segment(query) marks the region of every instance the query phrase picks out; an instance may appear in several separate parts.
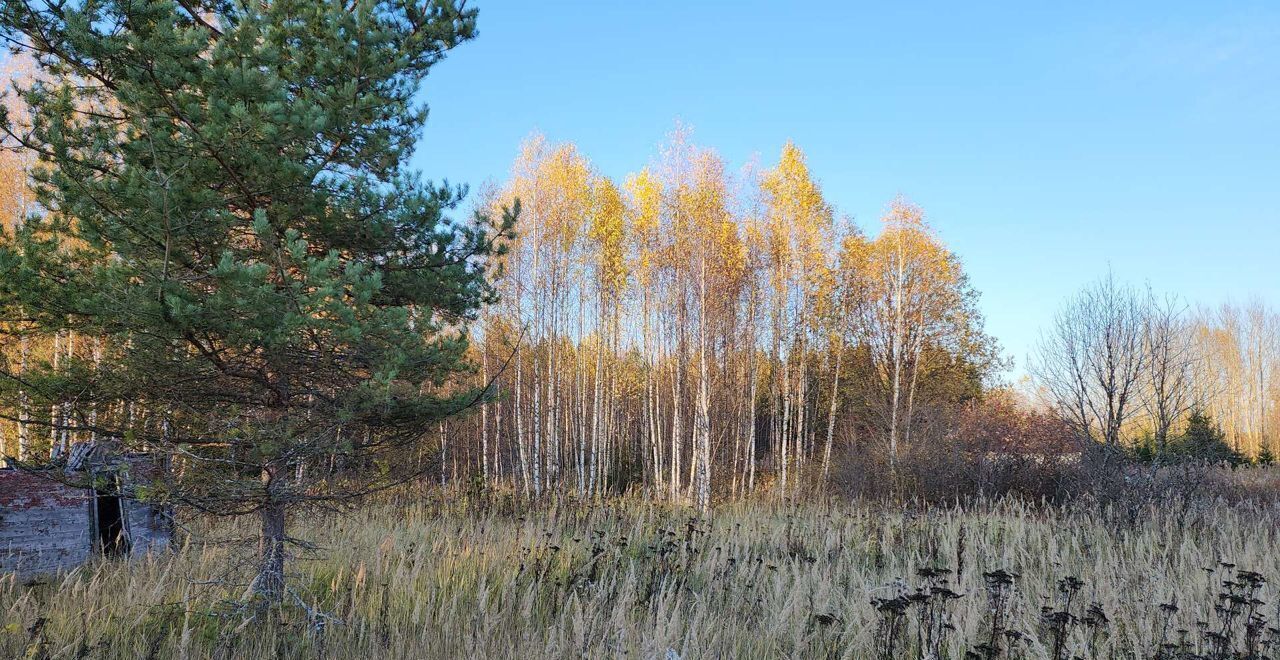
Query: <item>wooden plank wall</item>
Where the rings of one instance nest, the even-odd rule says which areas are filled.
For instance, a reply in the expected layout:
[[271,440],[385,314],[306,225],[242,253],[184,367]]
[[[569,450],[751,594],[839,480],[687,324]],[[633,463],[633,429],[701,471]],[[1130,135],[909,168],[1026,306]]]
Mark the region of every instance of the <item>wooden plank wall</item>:
[[122,500],[131,544],[130,552],[131,556],[141,556],[151,552],[159,552],[167,549],[172,538],[173,526],[169,511],[165,508],[133,500]]
[[11,572],[34,574],[69,569],[86,561],[92,552],[91,494],[87,489],[74,488],[33,475],[14,470],[0,470],[0,573]]

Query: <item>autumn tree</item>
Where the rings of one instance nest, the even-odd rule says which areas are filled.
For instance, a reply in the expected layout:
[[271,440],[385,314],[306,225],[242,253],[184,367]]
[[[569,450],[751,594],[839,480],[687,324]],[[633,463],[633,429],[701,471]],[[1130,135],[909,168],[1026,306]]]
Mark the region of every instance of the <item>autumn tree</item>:
[[587,495],[595,494],[605,481],[616,420],[615,407],[618,386],[616,368],[620,340],[622,306],[628,278],[629,265],[626,260],[626,207],[621,191],[608,177],[596,176],[590,181],[591,195],[590,225],[588,232],[590,264],[594,277],[596,326],[595,339],[596,348],[593,381],[589,458],[580,465],[588,474],[584,490]]
[[658,230],[662,209],[663,188],[661,181],[646,168],[627,177],[624,186],[628,197],[626,213],[630,230],[628,242],[638,309],[640,332],[640,352],[643,363],[643,397],[641,403],[640,424],[649,476],[655,491],[664,492],[666,454],[663,448],[662,437],[663,416],[659,401],[660,395],[656,376],[658,343],[655,315],[656,304],[654,287],[658,276]]
[[690,461],[693,477],[690,481],[694,504],[703,512],[709,511],[715,455],[712,448],[713,436],[726,429],[732,417],[722,412],[713,416],[712,388],[732,377],[723,369],[725,352],[717,350],[734,331],[745,257],[737,226],[730,215],[723,161],[708,151],[697,151],[690,156],[687,179],[672,182],[671,212],[678,220],[673,227],[679,234],[672,259],[679,260],[679,254],[687,255],[680,267],[679,286],[683,299],[677,303],[694,330],[690,350],[693,354],[690,377],[693,403]]
[[572,438],[568,424],[576,417],[571,398],[564,396],[567,389],[581,387],[571,366],[581,372],[582,362],[564,341],[572,330],[581,338],[582,326],[577,323],[591,313],[579,307],[574,314],[573,304],[581,302],[582,282],[588,263],[583,250],[591,226],[592,200],[592,176],[589,164],[572,145],[553,145],[536,135],[522,145],[511,179],[497,197],[499,207],[519,201],[524,227],[505,259],[504,275],[499,285],[505,296],[504,310],[520,329],[519,354],[512,367],[516,374],[510,388],[522,479],[533,497],[560,488],[565,458],[578,455],[568,443]]
[[837,257],[836,266],[831,275],[831,303],[828,307],[825,324],[834,357],[822,471],[825,482],[829,475],[841,394],[841,377],[848,350],[863,345],[868,327],[863,323],[869,319],[868,306],[873,299],[870,242],[856,229],[848,232],[841,241]]
[[889,205],[880,234],[866,247],[866,256],[861,258],[867,302],[861,309],[864,316],[862,323],[870,360],[880,385],[878,394],[882,428],[891,459],[895,458],[900,444],[911,441],[919,391],[929,365],[928,356],[931,351],[967,357],[985,367],[994,361],[994,348],[981,329],[981,317],[976,308],[976,294],[972,291],[956,257],[937,239],[919,207],[901,198]]
[[773,429],[781,486],[785,491],[793,465],[802,466],[813,445],[812,411],[807,402],[810,398],[810,365],[807,358],[820,330],[823,296],[831,292],[823,287],[829,282],[831,247],[834,243],[833,212],[810,173],[803,153],[789,141],[783,149],[777,166],[762,175],[760,185],[764,214],[764,238],[769,261],[770,327],[771,352],[780,369],[773,383]]

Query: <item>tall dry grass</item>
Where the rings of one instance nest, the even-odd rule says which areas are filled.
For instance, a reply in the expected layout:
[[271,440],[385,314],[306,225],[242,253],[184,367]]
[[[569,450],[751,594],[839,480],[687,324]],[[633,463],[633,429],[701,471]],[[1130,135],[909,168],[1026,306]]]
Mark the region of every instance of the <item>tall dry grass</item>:
[[[364,658],[669,658],[874,657],[883,648],[884,611],[871,603],[914,592],[922,568],[947,568],[944,580],[960,597],[949,602],[941,657],[962,658],[986,638],[991,622],[984,573],[1015,572],[1008,608],[1011,657],[1051,657],[1054,633],[1041,607],[1055,607],[1063,578],[1079,579],[1079,603],[1098,603],[1109,622],[1102,630],[1068,626],[1064,645],[1069,657],[1155,657],[1162,638],[1201,635],[1198,621],[1213,621],[1224,561],[1280,581],[1280,508],[1273,504],[1165,501],[1135,519],[1092,507],[1042,508],[1012,501],[914,510],[858,504],[741,503],[720,508],[710,520],[631,500],[598,507],[565,506],[521,513],[418,500],[408,503],[382,503],[344,517],[313,515],[292,520],[293,533],[312,539],[320,548],[291,566],[299,603],[250,623],[226,603],[239,597],[239,587],[217,581],[228,561],[229,546],[191,541],[176,552],[129,563],[105,560],[30,586],[13,576],[0,578],[0,657],[167,658],[347,657]],[[909,612],[894,657],[916,657]],[[1261,593],[1273,616],[1276,593],[1271,583]],[[201,529],[198,537],[235,533],[225,527]]]

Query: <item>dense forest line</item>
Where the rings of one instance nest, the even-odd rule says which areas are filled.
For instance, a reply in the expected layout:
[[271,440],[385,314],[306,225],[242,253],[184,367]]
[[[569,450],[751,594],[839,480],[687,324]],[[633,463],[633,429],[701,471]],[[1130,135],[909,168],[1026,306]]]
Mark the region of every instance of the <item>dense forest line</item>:
[[[473,348],[492,397],[478,418],[450,421],[440,437],[447,448],[440,479],[510,480],[526,495],[564,489],[584,496],[640,485],[660,497],[706,505],[709,491],[738,496],[765,485],[787,492],[828,479],[834,452],[884,451],[891,464],[901,445],[942,445],[985,421],[994,427],[1012,399],[1021,425],[1049,426],[1040,435],[1069,434],[1131,445],[1168,441],[1196,410],[1215,419],[1234,449],[1248,456],[1274,450],[1280,365],[1280,316],[1260,302],[1201,309],[1106,279],[1086,290],[1104,288],[1129,300],[1134,343],[1126,383],[1079,382],[1079,405],[1098,405],[1099,388],[1124,386],[1124,402],[1111,401],[1114,430],[1087,415],[1072,416],[1073,402],[1057,396],[1051,365],[1062,354],[1050,328],[1031,368],[1037,378],[1015,389],[1000,382],[1006,364],[994,339],[984,332],[978,297],[959,260],[932,230],[922,209],[903,198],[890,201],[873,237],[830,207],[798,147],[788,143],[771,169],[748,168],[735,178],[715,151],[691,145],[688,131],[677,129],[656,163],[616,182],[599,173],[572,144],[552,144],[537,135],[523,145],[509,181],[484,195],[490,209],[520,202],[522,225],[499,280],[502,301],[485,312]],[[1081,320],[1092,312],[1070,300],[1061,314]],[[1094,355],[1119,355],[1102,342],[1076,346]],[[1039,451],[1062,451],[1066,442],[1041,443]],[[1078,365],[1081,373],[1116,365]]]

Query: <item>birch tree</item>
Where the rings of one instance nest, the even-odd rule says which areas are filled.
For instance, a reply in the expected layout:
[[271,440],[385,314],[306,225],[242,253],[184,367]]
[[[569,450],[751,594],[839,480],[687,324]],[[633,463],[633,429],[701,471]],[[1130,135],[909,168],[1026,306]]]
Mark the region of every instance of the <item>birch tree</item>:
[[958,342],[974,323],[970,292],[955,257],[945,249],[925,221],[923,211],[917,206],[900,198],[892,203],[884,217],[882,231],[870,244],[865,262],[868,300],[864,308],[863,320],[869,352],[883,392],[882,410],[885,438],[891,460],[895,460],[901,443],[910,441],[918,387],[924,364],[922,358],[926,347]]

